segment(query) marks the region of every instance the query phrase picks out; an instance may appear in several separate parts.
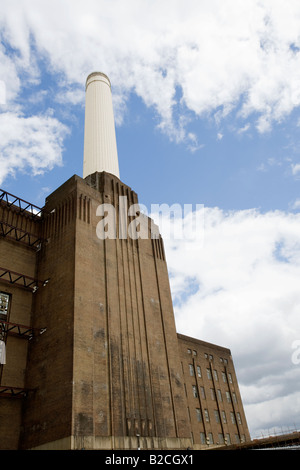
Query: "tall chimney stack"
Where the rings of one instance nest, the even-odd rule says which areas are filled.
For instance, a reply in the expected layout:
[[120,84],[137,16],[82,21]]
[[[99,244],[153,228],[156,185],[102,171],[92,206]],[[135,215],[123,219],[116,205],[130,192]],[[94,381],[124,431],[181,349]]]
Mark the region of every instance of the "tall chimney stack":
[[104,171],[113,174],[119,178],[119,170],[115,128],[110,81],[106,75],[100,72],[94,72],[87,77],[86,84],[85,121],[84,148],[83,179],[94,172],[100,172]]

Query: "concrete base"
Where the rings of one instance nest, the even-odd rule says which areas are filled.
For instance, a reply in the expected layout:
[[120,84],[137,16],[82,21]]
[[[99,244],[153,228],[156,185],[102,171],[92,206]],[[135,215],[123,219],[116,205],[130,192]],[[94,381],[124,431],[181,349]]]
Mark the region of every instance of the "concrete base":
[[192,448],[191,440],[187,438],[168,438],[146,437],[140,437],[139,439],[136,437],[122,436],[116,437],[110,436],[106,437],[84,436],[70,436],[38,446],[30,450],[139,450],[165,450],[180,449],[185,450],[188,448]]

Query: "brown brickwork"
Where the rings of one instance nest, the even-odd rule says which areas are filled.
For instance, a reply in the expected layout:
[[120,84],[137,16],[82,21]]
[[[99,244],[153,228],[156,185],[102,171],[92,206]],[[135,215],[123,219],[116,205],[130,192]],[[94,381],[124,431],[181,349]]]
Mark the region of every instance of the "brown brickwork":
[[[129,206],[138,202],[137,195],[116,177],[105,172],[92,174],[84,180],[75,175],[47,198],[42,217],[33,221],[28,214],[19,214],[18,222],[26,230],[38,233],[44,240],[38,250],[3,236],[0,240],[0,266],[49,282],[34,293],[29,289],[13,285],[0,277],[0,291],[11,293],[11,311],[9,320],[30,325],[35,331],[45,327],[47,331],[41,335],[35,334],[30,341],[7,336],[7,364],[2,367],[1,386],[6,385],[23,388],[28,391],[25,398],[0,398],[0,447],[12,449],[127,449],[136,448],[151,449],[199,447],[201,443],[200,432],[213,433],[215,443],[220,433],[249,437],[232,361],[229,350],[177,335],[163,244],[159,234],[153,239],[135,239],[121,237],[119,196],[125,196]],[[210,424],[205,427],[197,421],[195,409],[205,406],[191,395],[194,386],[200,387],[200,379],[189,375],[189,360],[196,359],[186,351],[194,348],[204,373],[204,366],[215,364],[220,375],[222,366],[231,373],[233,384],[220,384],[225,407],[226,390],[236,394],[237,405],[231,406],[236,417],[239,412],[243,425],[232,425],[228,422],[227,426],[213,425],[213,411],[218,402],[207,404],[211,419]],[[114,239],[102,239],[97,236],[97,228],[101,219],[96,210],[103,203],[112,203],[116,211],[116,226],[118,236]],[[215,355],[212,363],[202,357],[205,352]],[[151,220],[144,218],[144,230],[150,230]],[[208,393],[213,384],[201,377]],[[218,351],[228,364],[217,362]],[[4,207],[6,216],[16,209]],[[134,220],[132,216],[127,219],[128,224]]]
[[[13,284],[10,281],[9,274],[5,274],[5,270],[35,278],[37,267],[36,249],[29,246],[25,243],[16,241],[12,234],[11,238],[0,238],[0,291],[10,295],[8,315],[0,315],[0,319],[7,322],[25,325],[31,325],[31,318],[34,300],[34,295],[31,288],[22,287],[22,279]],[[27,363],[28,340],[11,335],[3,334],[3,339],[6,345],[6,365],[0,365],[0,386],[8,386],[14,389],[24,389]],[[0,400],[0,449],[13,449],[18,448],[21,422],[22,398],[8,398],[4,395]],[[17,208],[12,207],[8,208],[3,201],[0,205],[0,219],[4,226],[4,231],[8,227],[14,226],[21,230],[27,230],[34,234],[38,234],[40,227],[29,212],[21,214]],[[13,281],[20,275],[11,274]]]
[[181,362],[184,378],[186,398],[193,441],[193,448],[200,449],[222,445],[239,444],[250,440],[249,433],[231,353],[229,349],[182,335],[177,334],[181,352]]

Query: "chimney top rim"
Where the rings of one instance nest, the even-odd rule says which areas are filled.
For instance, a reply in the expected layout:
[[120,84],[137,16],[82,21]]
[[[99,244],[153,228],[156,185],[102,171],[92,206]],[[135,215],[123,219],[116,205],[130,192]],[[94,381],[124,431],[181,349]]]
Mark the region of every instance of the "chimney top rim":
[[108,82],[109,87],[111,88],[111,83],[109,78],[105,73],[97,71],[91,73],[87,76],[86,83],[86,87],[85,87],[86,89],[88,85],[91,80],[91,78],[98,76],[99,76],[107,80]]

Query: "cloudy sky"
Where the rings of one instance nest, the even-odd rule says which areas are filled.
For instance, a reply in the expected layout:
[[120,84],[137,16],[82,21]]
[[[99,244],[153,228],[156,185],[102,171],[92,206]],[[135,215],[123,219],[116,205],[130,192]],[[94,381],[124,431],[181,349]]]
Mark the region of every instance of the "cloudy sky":
[[150,209],[152,204],[203,204],[204,227],[202,240],[165,240],[178,331],[231,349],[252,437],[300,428],[300,288],[300,192],[300,4],[297,0],[79,0],[2,0],[0,16],[0,187],[42,207],[46,196],[74,174],[82,175],[84,110],[84,86],[87,75],[96,70],[107,73],[112,84],[121,179],[138,193],[140,201]]

